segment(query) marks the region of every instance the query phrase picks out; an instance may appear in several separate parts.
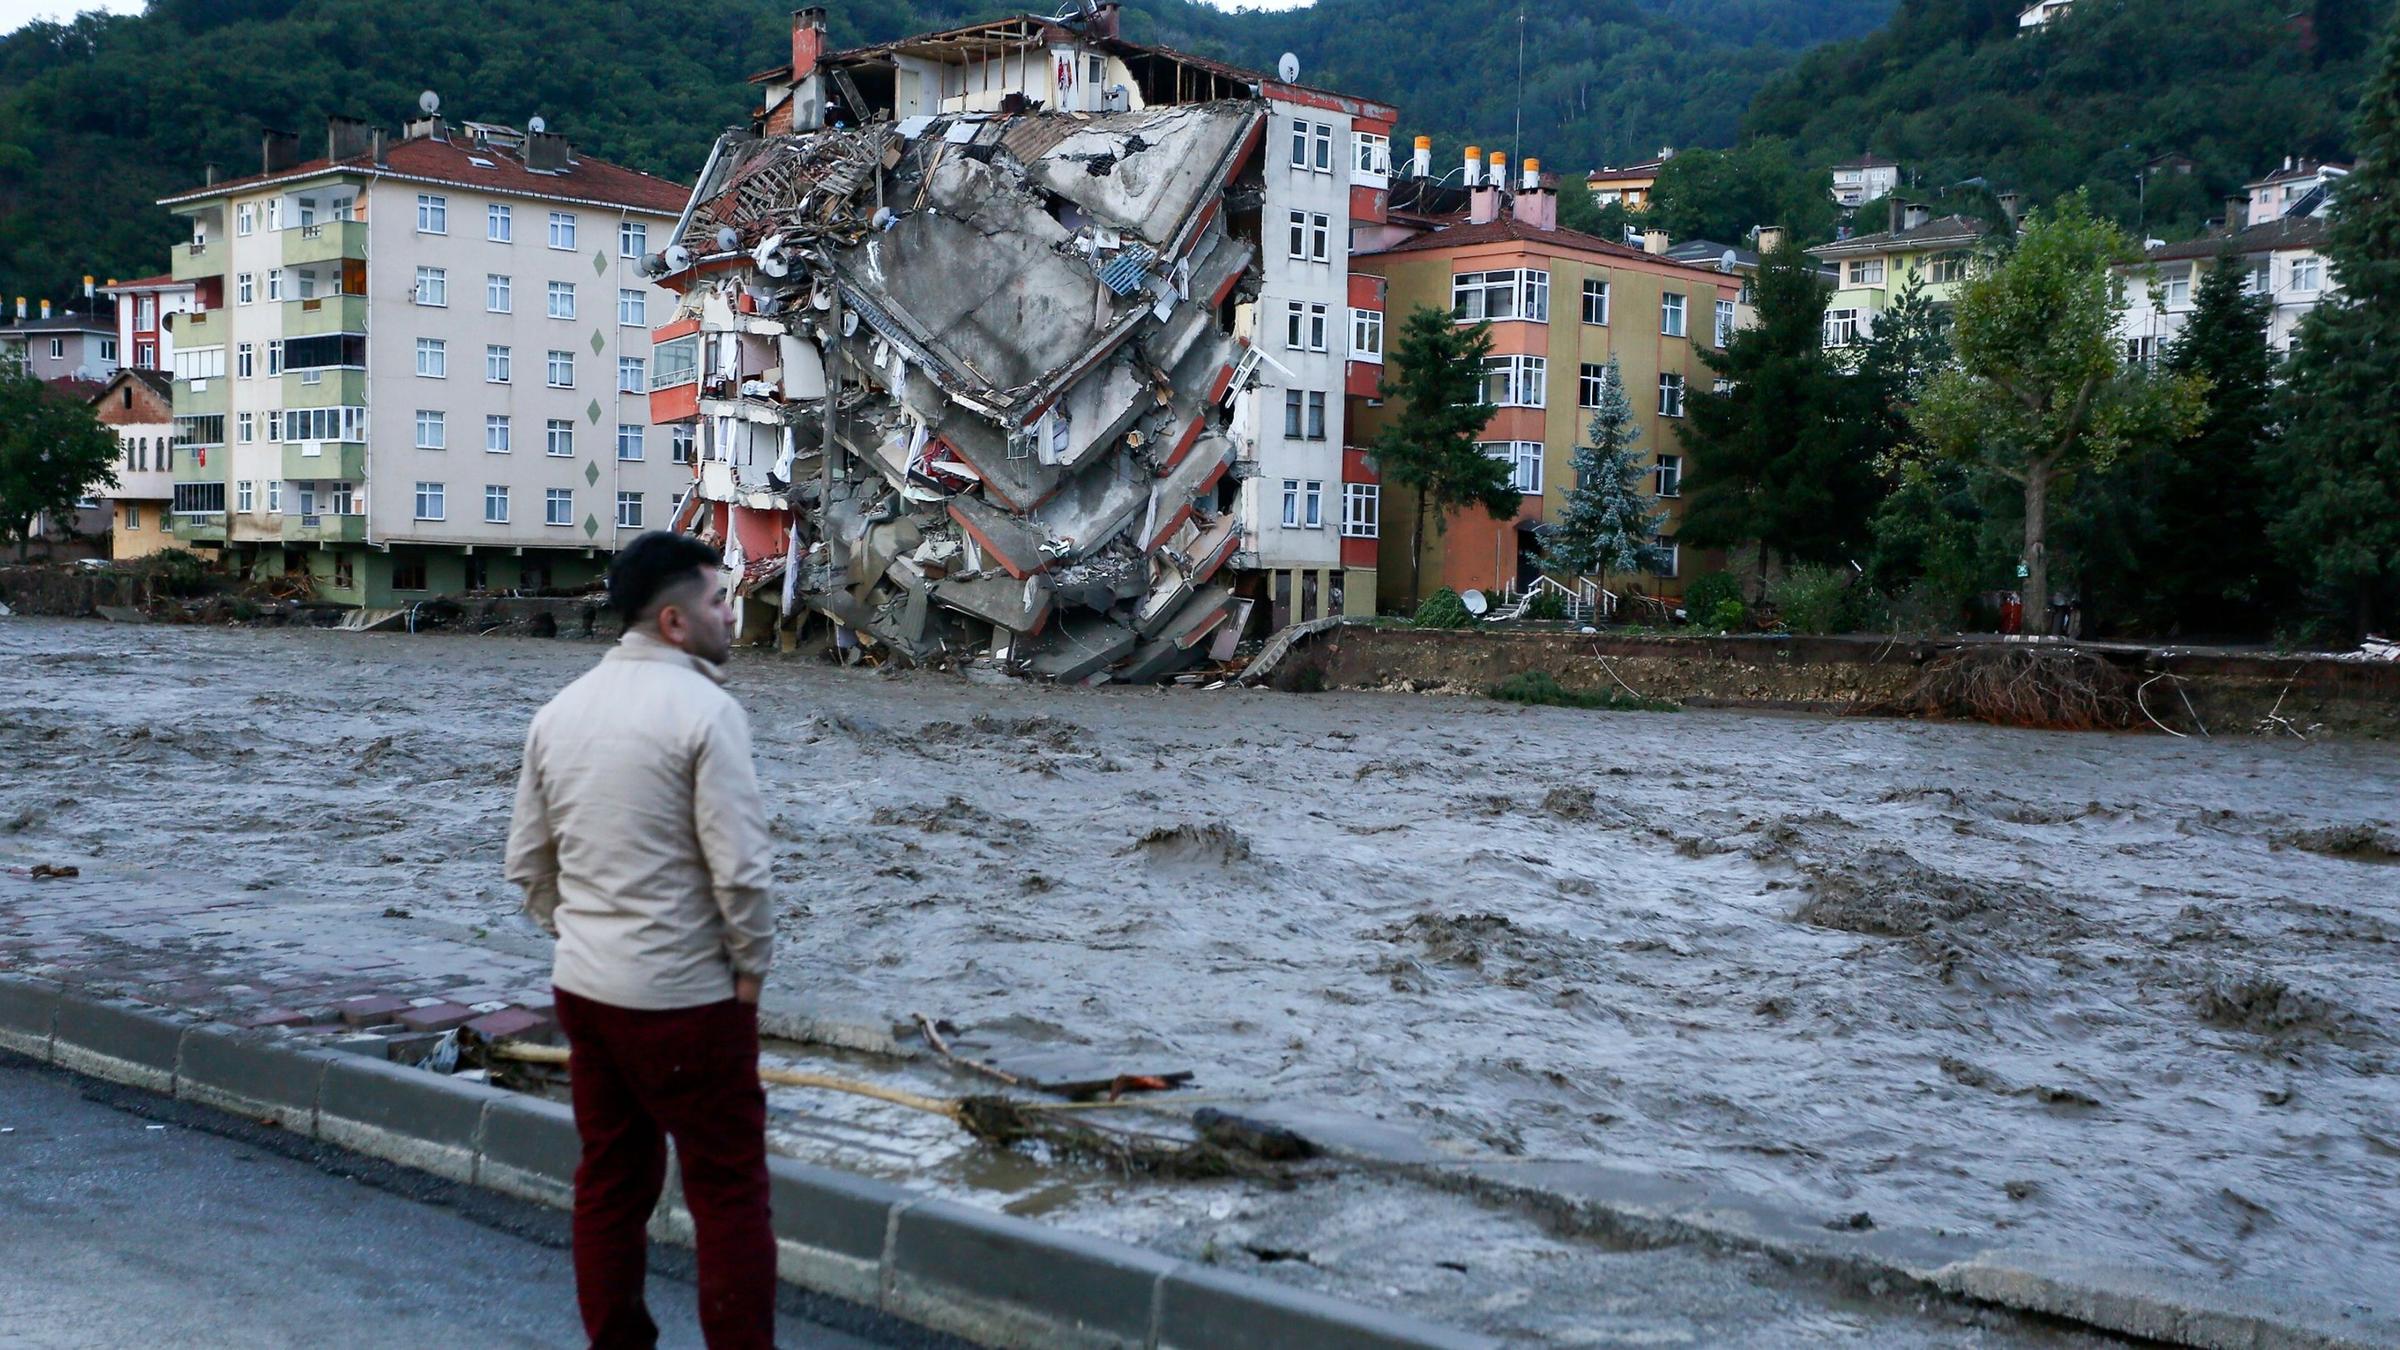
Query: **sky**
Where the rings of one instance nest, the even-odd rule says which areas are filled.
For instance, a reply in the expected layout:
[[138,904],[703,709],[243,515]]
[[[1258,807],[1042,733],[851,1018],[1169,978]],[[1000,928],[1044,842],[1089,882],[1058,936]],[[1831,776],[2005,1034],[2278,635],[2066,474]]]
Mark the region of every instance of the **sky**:
[[120,13],[137,13],[144,7],[142,0],[0,0],[0,32],[9,32],[37,19],[63,20],[80,11],[102,9]]

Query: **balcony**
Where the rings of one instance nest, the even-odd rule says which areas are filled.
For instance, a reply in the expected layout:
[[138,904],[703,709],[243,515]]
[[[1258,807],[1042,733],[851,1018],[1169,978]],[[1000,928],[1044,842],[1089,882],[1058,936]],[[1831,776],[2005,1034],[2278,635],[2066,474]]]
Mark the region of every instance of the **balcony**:
[[361,295],[326,295],[304,299],[285,301],[285,338],[364,332],[367,312],[367,299]]
[[174,380],[172,396],[175,415],[182,416],[222,415],[228,411],[230,379],[220,376],[198,381],[180,379]]
[[230,326],[230,316],[219,310],[196,310],[166,315],[167,326],[179,346],[190,348],[223,344]]
[[[353,368],[325,368],[312,371],[286,371],[282,377],[282,397],[285,408],[309,408],[335,406],[360,406],[366,404],[366,371]],[[306,379],[310,374],[318,377],[313,384]]]
[[[338,481],[361,482],[365,479],[365,446],[360,442],[318,442],[286,443],[282,448],[282,478],[288,482],[309,481]],[[306,453],[312,445],[319,451],[314,454]]]
[[205,244],[186,241],[171,248],[171,276],[176,282],[222,277],[228,263],[230,247],[224,240],[213,240]]
[[291,227],[283,231],[283,263],[287,267],[366,257],[367,225],[365,221],[333,221],[317,224]]
[[176,514],[171,517],[170,532],[179,543],[222,543],[226,538],[226,519],[222,513],[203,514]]
[[282,517],[282,538],[287,543],[309,543],[330,544],[363,543],[366,531],[366,517],[362,514],[339,515],[328,513],[314,514],[287,514]]

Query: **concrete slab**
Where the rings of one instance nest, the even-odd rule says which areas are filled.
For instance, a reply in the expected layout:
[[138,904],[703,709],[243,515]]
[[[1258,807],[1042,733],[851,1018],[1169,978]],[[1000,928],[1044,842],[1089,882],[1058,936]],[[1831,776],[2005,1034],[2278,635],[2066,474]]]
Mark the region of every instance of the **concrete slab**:
[[138,1004],[67,999],[59,1004],[52,1047],[52,1061],[70,1069],[164,1093],[173,1092],[175,1069],[186,1022]]
[[175,1092],[176,1097],[256,1119],[268,1120],[295,1132],[314,1133],[317,1098],[330,1053],[299,1044],[207,1027],[194,1027],[183,1036]]
[[1502,1344],[1493,1338],[1445,1328],[1307,1291],[1210,1267],[1185,1262],[1160,1282],[1156,1347],[1163,1350],[1489,1350]]
[[43,1061],[51,1058],[51,1042],[61,987],[51,982],[18,976],[0,976],[0,1047]]
[[986,1344],[1076,1350],[1140,1350],[1148,1344],[1157,1282],[1177,1264],[1167,1258],[1144,1250],[1058,1230],[953,1202],[934,1200],[911,1205],[896,1214],[886,1278],[885,1310]]
[[463,1182],[473,1182],[484,1108],[511,1095],[489,1087],[354,1056],[339,1056],[327,1064],[319,1098],[318,1135],[329,1142]]

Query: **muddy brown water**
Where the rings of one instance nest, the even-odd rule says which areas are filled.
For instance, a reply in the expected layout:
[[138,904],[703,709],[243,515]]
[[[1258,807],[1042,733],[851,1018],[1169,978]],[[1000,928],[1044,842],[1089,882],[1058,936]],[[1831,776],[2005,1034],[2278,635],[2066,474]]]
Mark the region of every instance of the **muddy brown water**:
[[[782,909],[776,983],[829,1001],[1197,1070],[1200,1086],[1339,1104],[1483,1156],[1601,1159],[1782,1196],[1804,1209],[2213,1276],[2268,1277],[2309,1298],[2387,1308],[2400,1279],[2400,1110],[2400,756],[2378,744],[2103,736],[1734,713],[1606,714],[1409,695],[1041,689],[928,675],[889,678],[743,656],[732,685],[750,711],[777,840]],[[523,726],[537,704],[601,654],[596,644],[117,626],[17,619],[0,624],[0,847],[30,856],[49,845],[269,879],[482,924],[514,910],[498,866]]]

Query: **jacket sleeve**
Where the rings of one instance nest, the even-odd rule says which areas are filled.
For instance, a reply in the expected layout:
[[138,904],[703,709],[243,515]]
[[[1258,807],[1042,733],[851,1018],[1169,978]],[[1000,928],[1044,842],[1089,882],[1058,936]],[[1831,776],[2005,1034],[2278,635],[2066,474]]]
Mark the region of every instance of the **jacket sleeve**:
[[735,973],[763,978],[771,965],[774,921],[771,881],[771,847],[754,765],[747,718],[739,704],[727,696],[704,725],[695,759],[693,801],[695,834],[710,875],[714,898],[724,922],[726,952]]
[[524,891],[523,910],[546,930],[556,936],[554,913],[559,903],[557,843],[540,771],[541,726],[538,718],[527,734],[509,834],[504,876]]

